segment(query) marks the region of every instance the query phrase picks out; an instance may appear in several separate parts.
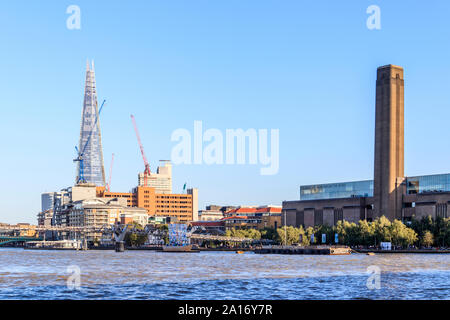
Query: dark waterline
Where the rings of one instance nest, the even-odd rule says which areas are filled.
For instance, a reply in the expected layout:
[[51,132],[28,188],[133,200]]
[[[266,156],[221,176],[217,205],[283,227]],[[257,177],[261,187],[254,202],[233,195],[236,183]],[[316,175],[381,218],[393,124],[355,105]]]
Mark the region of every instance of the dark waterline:
[[[432,255],[420,254],[388,254],[372,256],[357,254],[346,256],[302,256],[239,254],[224,252],[204,252],[196,254],[162,253],[149,251],[116,253],[111,251],[31,251],[20,249],[0,249],[0,299],[243,299],[450,299],[450,255],[441,254]],[[381,271],[381,289],[368,290],[366,283],[369,276],[366,272],[368,266],[378,266]],[[80,269],[80,290],[67,289],[67,280],[70,275],[69,266],[75,266]]]

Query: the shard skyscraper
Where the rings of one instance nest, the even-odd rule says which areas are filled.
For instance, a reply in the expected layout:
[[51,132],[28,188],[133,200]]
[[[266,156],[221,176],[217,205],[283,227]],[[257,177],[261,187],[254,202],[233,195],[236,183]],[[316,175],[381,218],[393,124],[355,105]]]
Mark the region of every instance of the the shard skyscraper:
[[78,161],[78,166],[76,182],[77,184],[80,179],[80,165],[83,165],[83,174],[85,182],[94,184],[98,186],[105,186],[105,177],[100,127],[99,110],[97,99],[96,84],[95,79],[94,62],[91,67],[88,60],[87,64],[85,90],[83,108],[82,112],[81,125],[79,145],[78,150],[82,154],[83,164]]

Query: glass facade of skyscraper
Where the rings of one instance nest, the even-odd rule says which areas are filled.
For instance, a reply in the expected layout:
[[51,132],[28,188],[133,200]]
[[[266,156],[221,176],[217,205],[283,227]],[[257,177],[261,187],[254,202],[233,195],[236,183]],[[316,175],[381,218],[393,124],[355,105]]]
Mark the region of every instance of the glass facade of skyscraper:
[[363,197],[369,197],[373,196],[373,180],[366,180],[362,181],[358,181],[338,183],[321,184],[301,186],[300,189],[300,200],[314,200],[325,199],[340,198]]
[[[78,149],[82,154],[84,168],[83,169],[83,174],[85,182],[94,184],[98,186],[105,186],[105,177],[103,159],[101,136],[99,115],[99,111],[98,107],[94,67],[90,68],[87,64],[86,78],[85,91],[82,115],[80,135],[79,145]],[[81,173],[80,168],[81,162],[78,162],[78,168],[77,173]],[[76,182],[78,182],[82,178],[77,175]]]

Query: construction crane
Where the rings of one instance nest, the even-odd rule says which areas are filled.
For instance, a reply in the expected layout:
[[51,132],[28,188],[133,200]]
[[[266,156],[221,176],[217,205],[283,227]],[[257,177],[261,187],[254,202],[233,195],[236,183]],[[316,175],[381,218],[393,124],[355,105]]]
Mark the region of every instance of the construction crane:
[[86,183],[87,182],[85,178],[84,177],[84,161],[83,157],[86,150],[88,144],[89,144],[93,131],[97,124],[98,118],[106,101],[104,99],[97,115],[96,116],[93,128],[91,130],[84,146],[82,147],[80,146],[81,150],[79,150],[76,145],[75,148],[78,157],[73,160],[75,162],[79,162],[79,167],[77,179],[76,184],[82,183]]
[[150,175],[151,171],[150,170],[150,166],[145,155],[144,149],[142,144],[141,141],[139,133],[135,119],[133,115],[131,115],[131,117],[136,135],[141,152],[143,159],[145,167],[144,172],[144,186],[147,186],[147,176]]
[[111,180],[112,175],[112,171],[114,160],[114,153],[112,153],[112,157],[110,166],[109,177],[108,182],[106,188],[107,192],[110,192]]

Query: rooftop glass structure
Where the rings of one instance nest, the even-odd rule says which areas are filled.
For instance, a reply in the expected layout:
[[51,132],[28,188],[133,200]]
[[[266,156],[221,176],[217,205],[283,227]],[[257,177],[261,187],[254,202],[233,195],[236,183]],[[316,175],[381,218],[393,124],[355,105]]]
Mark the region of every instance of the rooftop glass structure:
[[301,186],[300,189],[300,200],[314,200],[325,199],[340,198],[363,197],[373,197],[373,180],[365,180],[363,181],[358,181],[338,183],[321,184]]
[[[358,181],[338,183],[334,183],[310,185],[300,186],[300,200],[314,200],[340,198],[365,197],[373,197],[373,180],[365,180],[363,181]],[[406,177],[407,194],[433,193],[442,192],[450,192],[450,174],[437,174],[433,175]]]
[[427,175],[423,176],[407,177],[406,181],[407,185],[407,194],[431,193],[440,192],[450,192],[450,174],[436,174],[434,175]]

